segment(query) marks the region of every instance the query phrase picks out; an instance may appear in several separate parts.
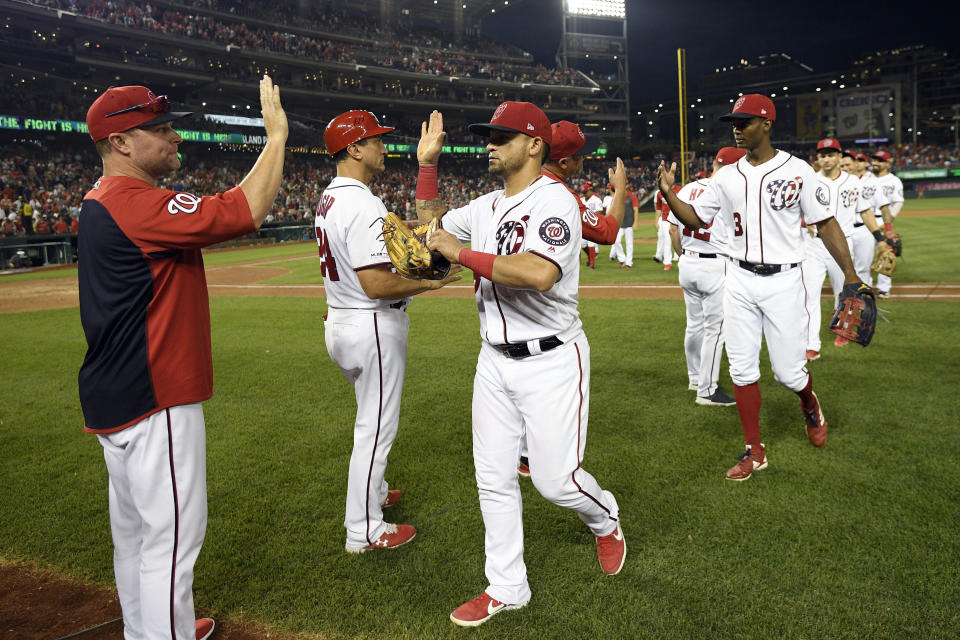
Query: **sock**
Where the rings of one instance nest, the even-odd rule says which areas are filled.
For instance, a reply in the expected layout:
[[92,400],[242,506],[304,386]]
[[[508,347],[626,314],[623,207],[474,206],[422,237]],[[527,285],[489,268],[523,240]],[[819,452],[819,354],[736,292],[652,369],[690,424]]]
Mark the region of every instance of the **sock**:
[[757,382],[743,386],[734,385],[734,394],[744,436],[746,444],[750,445],[755,450],[759,450],[761,443],[759,431],[759,416],[761,404],[761,396]]
[[594,267],[597,254],[597,248],[593,247],[587,247],[588,259],[588,265]]
[[808,374],[808,380],[805,386],[802,390],[796,392],[800,399],[803,411],[808,412],[814,409],[815,405],[815,401],[812,389],[812,375]]

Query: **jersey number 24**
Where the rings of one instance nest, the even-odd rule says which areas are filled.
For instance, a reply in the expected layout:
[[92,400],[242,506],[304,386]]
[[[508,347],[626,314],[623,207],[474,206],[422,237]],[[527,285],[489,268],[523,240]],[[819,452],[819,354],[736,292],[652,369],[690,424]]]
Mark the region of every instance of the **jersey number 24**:
[[332,281],[339,281],[339,276],[335,260],[331,252],[327,237],[321,228],[317,226],[316,231],[318,240],[319,256],[322,276],[327,277]]

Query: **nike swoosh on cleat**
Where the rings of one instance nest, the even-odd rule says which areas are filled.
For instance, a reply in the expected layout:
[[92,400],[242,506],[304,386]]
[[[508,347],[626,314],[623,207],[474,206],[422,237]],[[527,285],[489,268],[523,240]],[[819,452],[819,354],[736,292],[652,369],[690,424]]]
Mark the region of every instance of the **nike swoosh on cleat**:
[[502,603],[498,605],[494,605],[493,599],[488,603],[487,612],[489,617],[493,615],[505,607],[506,605]]
[[623,536],[621,531],[618,527],[613,534],[614,539],[618,541],[622,541],[623,540]]

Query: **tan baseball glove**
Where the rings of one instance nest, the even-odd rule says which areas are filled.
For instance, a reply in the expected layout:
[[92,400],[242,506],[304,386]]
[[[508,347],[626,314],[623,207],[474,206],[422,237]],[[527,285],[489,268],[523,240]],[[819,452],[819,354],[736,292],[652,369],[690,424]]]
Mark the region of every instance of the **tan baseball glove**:
[[871,267],[877,273],[890,276],[894,273],[897,265],[897,258],[893,249],[884,243],[879,243],[875,258]]
[[405,278],[418,280],[422,279],[441,280],[448,275],[451,267],[450,262],[439,252],[429,250],[426,245],[428,235],[438,228],[438,219],[434,219],[429,223],[420,225],[411,230],[408,225],[391,211],[384,219],[383,228],[384,243],[391,261],[398,275]]

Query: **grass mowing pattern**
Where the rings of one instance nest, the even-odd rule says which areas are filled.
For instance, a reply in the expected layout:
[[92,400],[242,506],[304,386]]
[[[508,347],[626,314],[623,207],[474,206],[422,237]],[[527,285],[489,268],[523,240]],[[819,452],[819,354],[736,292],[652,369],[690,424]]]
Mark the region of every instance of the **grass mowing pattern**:
[[[956,501],[958,435],[956,302],[882,301],[891,312],[869,349],[825,346],[823,358],[809,365],[832,432],[822,451],[808,445],[796,396],[774,382],[764,353],[761,424],[771,466],[744,484],[729,483],[721,477],[743,447],[735,410],[696,406],[687,386],[682,347],[684,309],[681,301],[583,300],[581,308],[593,355],[590,433],[584,464],[620,501],[629,554],[622,574],[605,578],[596,561],[593,538],[574,514],[547,503],[523,480],[526,558],[534,599],[526,609],[503,614],[471,633],[476,638],[954,637],[959,624],[960,578]],[[457,638],[464,634],[446,619],[451,610],[483,589],[483,534],[471,459],[470,398],[479,337],[473,300],[415,300],[399,436],[390,457],[387,480],[406,495],[387,518],[417,525],[418,539],[399,550],[355,556],[343,552],[343,504],[354,416],[352,389],[326,355],[321,324],[323,301],[297,298],[213,298],[212,303],[216,396],[206,404],[210,517],[206,542],[197,566],[196,599],[200,612],[257,619],[328,638]],[[107,476],[96,437],[82,432],[75,377],[85,349],[77,309],[3,315],[6,334],[19,338],[5,348],[5,389],[0,398],[0,504],[0,557],[46,564],[107,585],[113,581],[107,505]]]

